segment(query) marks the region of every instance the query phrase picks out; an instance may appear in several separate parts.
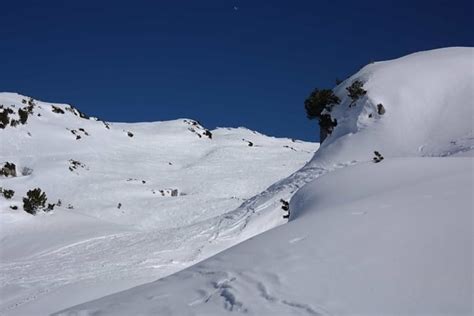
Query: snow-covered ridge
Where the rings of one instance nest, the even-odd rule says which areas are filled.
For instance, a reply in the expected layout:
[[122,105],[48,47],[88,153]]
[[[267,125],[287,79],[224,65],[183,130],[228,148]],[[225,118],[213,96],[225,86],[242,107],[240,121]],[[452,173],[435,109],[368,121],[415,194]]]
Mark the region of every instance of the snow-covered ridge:
[[[130,315],[218,315],[235,314],[258,315],[472,315],[472,264],[473,166],[474,48],[447,48],[417,53],[389,61],[370,64],[334,89],[341,101],[330,113],[339,123],[308,164],[287,178],[280,180],[258,195],[248,200],[224,219],[238,223],[236,229],[242,238],[257,234],[260,226],[273,221],[280,216],[279,198],[290,199],[291,221],[287,224],[259,235],[198,264],[161,280],[143,285],[61,311],[56,315]],[[355,80],[362,81],[367,94],[351,106],[346,89]],[[374,151],[378,151],[385,159],[372,162]],[[377,104],[383,104],[385,112],[380,115]]]

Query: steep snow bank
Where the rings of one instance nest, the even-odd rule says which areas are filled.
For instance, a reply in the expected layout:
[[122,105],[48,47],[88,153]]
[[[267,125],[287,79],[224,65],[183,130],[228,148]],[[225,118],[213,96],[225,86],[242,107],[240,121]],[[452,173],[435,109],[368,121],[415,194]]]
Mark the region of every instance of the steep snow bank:
[[302,216],[288,223],[242,243],[188,269],[164,279],[72,308],[56,315],[225,315],[229,314],[264,315],[469,315],[472,311],[472,195],[473,189],[472,158],[406,158],[387,160],[379,164],[365,163],[328,173],[299,191],[292,200],[291,208]]

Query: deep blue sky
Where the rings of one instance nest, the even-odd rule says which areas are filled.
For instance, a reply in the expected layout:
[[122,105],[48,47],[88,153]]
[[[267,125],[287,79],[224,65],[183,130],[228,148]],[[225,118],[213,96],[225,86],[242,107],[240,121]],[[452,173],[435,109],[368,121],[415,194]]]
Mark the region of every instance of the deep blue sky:
[[371,61],[391,59],[416,51],[449,46],[473,46],[473,1],[405,0],[398,1],[244,0],[67,1],[2,1],[0,17],[0,91],[19,92],[45,101],[71,103],[88,114],[110,121],[153,121],[187,117],[197,119],[210,128],[218,126],[245,126],[271,135],[318,140],[316,121],[307,121],[302,102],[314,87],[332,87],[336,77],[343,78]]

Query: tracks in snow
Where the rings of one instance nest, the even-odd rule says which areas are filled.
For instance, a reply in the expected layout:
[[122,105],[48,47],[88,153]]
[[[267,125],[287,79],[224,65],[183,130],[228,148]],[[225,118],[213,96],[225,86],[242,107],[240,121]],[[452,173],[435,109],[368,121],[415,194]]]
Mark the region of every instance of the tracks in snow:
[[[130,279],[140,279],[147,278],[151,281],[169,275],[208,257],[223,249],[263,231],[284,222],[281,218],[280,198],[289,199],[300,187],[327,172],[326,169],[307,167],[276,183],[260,194],[245,202],[238,208],[223,215],[184,227],[160,231],[132,232],[102,236],[80,241],[51,251],[41,253],[20,261],[0,264],[0,286],[4,288],[10,286],[17,286],[33,289],[26,295],[3,303],[0,309],[0,313],[10,311],[42,296],[50,291],[79,281],[106,282],[123,279],[125,276]],[[302,304],[281,299],[272,298],[260,284],[260,295],[295,308],[306,309],[310,315],[320,315]],[[237,308],[238,304],[232,305],[232,296],[221,293],[231,306]],[[264,223],[268,217],[277,218],[275,222],[270,224]],[[339,168],[346,165],[341,165],[334,168]]]

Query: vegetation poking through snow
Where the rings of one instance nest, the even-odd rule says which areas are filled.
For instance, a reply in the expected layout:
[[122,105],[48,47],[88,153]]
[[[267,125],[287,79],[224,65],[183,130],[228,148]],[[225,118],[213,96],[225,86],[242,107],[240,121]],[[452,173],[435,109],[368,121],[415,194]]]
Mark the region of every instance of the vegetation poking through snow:
[[378,163],[381,162],[384,158],[378,151],[374,151],[375,158],[374,156],[373,161],[374,163]]
[[18,114],[20,118],[19,120],[21,124],[25,125],[28,119],[28,116],[29,112],[27,110],[19,109],[18,112]]
[[284,220],[285,219],[289,219],[290,215],[290,213],[289,202],[283,199],[280,199],[280,201],[282,204],[281,208],[287,213],[283,215]]
[[11,177],[17,177],[16,166],[14,163],[9,162],[5,162],[0,170],[0,176]]
[[[19,108],[17,112],[11,108],[16,108],[12,105],[6,108],[2,105],[0,107],[1,110],[0,115],[0,128],[5,129],[9,125],[14,128],[20,124],[25,125],[27,122],[29,115],[33,115],[33,109],[35,105],[34,101],[26,101],[25,99],[25,103],[30,104],[23,108]],[[18,117],[17,119],[9,117],[12,115],[17,115]]]
[[52,108],[52,112],[59,114],[63,114],[65,113],[64,110],[63,110],[59,107],[53,105],[51,106]]
[[[175,189],[169,188],[167,189],[163,189],[159,190],[159,191],[162,196],[167,196],[176,197],[180,194],[179,193],[178,189]],[[155,194],[155,192],[156,191],[152,190],[153,194]]]
[[36,189],[29,190],[27,193],[26,197],[23,198],[23,207],[24,211],[35,216],[38,211],[43,211],[47,212],[51,210],[48,204],[48,207],[44,207],[47,201],[47,197],[44,191],[43,193],[40,188],[34,188]]
[[82,132],[84,135],[89,136],[89,133],[83,128],[79,128],[78,130]]
[[[337,119],[332,119],[331,115],[329,114],[322,114],[319,119],[319,123],[320,127],[325,133],[329,135],[333,132],[335,126],[336,127],[337,125]],[[322,138],[321,142],[323,140]]]
[[72,159],[70,159],[69,162],[70,163],[69,168],[69,169],[72,173],[73,171],[78,169],[79,168],[86,169],[87,171],[87,168],[85,164],[79,161]]
[[197,121],[184,119],[183,122],[190,126],[188,128],[189,131],[195,134],[200,138],[201,138],[204,136],[209,137],[207,138],[212,139],[212,132],[207,129],[206,129]]
[[0,128],[4,129],[10,122],[9,114],[13,114],[15,112],[10,108],[4,108],[0,113]]
[[248,143],[246,144],[250,147],[253,147],[254,145],[254,143],[245,139],[243,139],[241,140]]
[[27,101],[28,106],[32,108],[36,105],[35,100],[31,97],[29,97],[28,102]]
[[89,119],[89,117],[85,114],[76,108],[70,105],[65,107],[65,110],[70,112],[76,116],[77,116],[84,119]]
[[351,104],[348,106],[350,107],[355,104],[360,97],[364,96],[367,92],[367,91],[363,89],[363,82],[359,80],[355,80],[350,86],[345,89],[348,91],[348,95],[352,100]]
[[203,133],[203,135],[208,137],[208,138],[212,139],[212,133],[208,130],[206,129]]
[[10,199],[14,196],[15,192],[14,190],[8,189],[3,189],[1,186],[0,188],[0,194],[2,194],[3,195],[5,199]]
[[[89,133],[84,130],[86,129],[80,128],[77,130],[73,129],[69,131],[74,135],[75,135],[77,141],[78,140],[82,138],[82,136],[89,136]],[[80,134],[82,133],[84,135],[81,136]]]
[[331,134],[334,128],[338,124],[336,119],[333,120],[330,114],[334,106],[340,103],[340,99],[336,96],[332,90],[328,89],[321,89],[316,88],[312,92],[308,98],[304,102],[306,113],[308,119],[318,119],[319,124],[321,129],[321,140],[322,142],[327,135]]
[[310,96],[306,99],[304,103],[307,116],[310,119],[320,118],[324,110],[331,113],[332,108],[336,105],[340,103],[340,99],[336,96],[332,90],[328,89],[322,89],[320,90],[316,88],[311,92]]
[[8,124],[9,122],[8,111],[7,113],[6,109],[2,109],[2,111],[0,113],[0,128],[4,129]]

